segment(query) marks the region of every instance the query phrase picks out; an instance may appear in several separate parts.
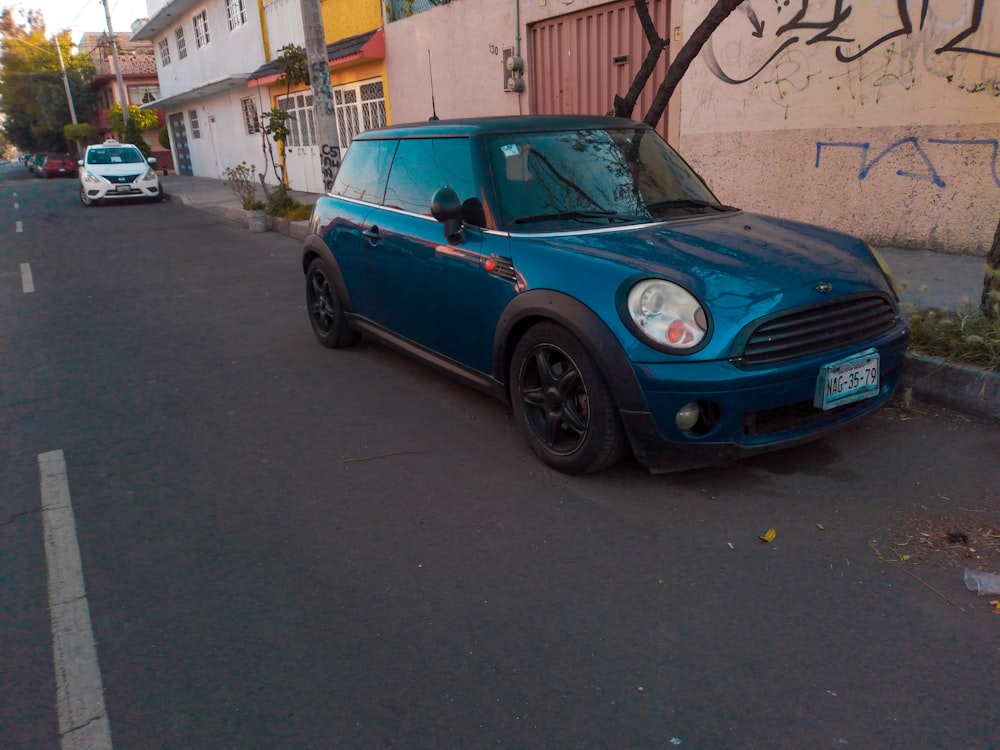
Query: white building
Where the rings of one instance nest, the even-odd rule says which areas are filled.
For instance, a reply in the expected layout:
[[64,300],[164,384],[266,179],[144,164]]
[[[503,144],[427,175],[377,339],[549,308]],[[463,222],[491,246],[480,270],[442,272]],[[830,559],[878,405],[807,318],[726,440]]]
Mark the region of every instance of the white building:
[[133,40],[147,40],[153,44],[156,57],[161,98],[145,106],[166,111],[175,166],[179,174],[221,178],[225,169],[245,161],[263,172],[262,138],[259,125],[259,105],[257,95],[247,87],[247,79],[266,59],[259,12],[255,0],[147,0],[150,20],[133,36]]

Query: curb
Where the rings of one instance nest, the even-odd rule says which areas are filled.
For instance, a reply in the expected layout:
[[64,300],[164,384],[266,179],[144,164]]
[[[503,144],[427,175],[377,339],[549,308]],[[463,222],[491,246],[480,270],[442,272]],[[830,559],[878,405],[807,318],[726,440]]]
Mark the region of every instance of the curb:
[[[186,196],[166,192],[166,201],[177,201],[188,207],[192,207],[242,225],[247,226],[246,212],[242,208],[221,205],[215,206],[199,205]],[[308,221],[292,221],[279,217],[267,216],[268,230],[299,240],[304,240],[308,234]]]
[[903,386],[910,389],[913,395],[968,414],[1000,419],[1000,373],[987,371],[983,369],[928,356],[908,353],[905,362],[902,381]]

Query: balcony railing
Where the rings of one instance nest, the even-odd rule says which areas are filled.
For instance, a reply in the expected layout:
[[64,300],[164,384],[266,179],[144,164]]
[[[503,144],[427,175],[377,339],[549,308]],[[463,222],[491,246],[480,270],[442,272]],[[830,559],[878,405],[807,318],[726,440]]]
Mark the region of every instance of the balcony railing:
[[[134,74],[155,75],[157,72],[155,59],[154,55],[135,55],[124,53],[119,55],[119,67],[123,75]],[[109,55],[96,61],[95,68],[98,75],[114,75],[115,71],[113,57]]]

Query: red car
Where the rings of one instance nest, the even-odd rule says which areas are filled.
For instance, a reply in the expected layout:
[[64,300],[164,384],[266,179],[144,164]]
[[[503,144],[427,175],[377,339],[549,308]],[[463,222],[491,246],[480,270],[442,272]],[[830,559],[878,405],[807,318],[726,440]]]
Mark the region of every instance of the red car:
[[78,165],[76,160],[68,154],[60,154],[50,153],[45,156],[37,172],[40,177],[68,176],[75,177],[77,173]]

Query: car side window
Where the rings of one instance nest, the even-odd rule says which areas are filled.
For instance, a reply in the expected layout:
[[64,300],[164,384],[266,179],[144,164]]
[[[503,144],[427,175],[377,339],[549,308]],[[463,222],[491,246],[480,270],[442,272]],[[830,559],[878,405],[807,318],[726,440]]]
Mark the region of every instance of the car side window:
[[429,215],[432,198],[439,189],[445,186],[453,188],[463,203],[478,196],[472,174],[470,143],[468,138],[420,138],[400,140],[390,173],[384,202],[386,206],[397,208],[414,213]]
[[396,146],[396,140],[355,140],[348,149],[337,175],[331,192],[336,195],[378,204],[382,202],[390,165]]

